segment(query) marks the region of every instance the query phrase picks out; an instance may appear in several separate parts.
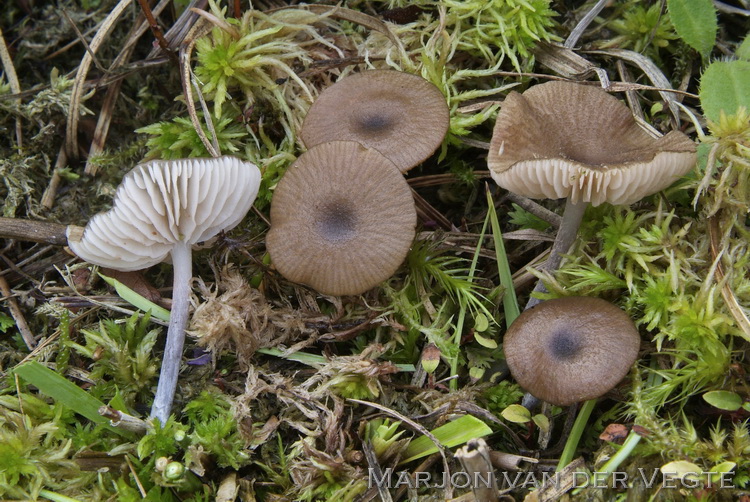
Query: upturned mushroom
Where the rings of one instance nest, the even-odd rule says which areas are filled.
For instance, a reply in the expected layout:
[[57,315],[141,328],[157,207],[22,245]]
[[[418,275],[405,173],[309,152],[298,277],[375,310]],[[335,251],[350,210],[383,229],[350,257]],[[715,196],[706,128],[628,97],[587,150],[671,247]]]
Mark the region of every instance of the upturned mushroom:
[[323,91],[311,107],[303,123],[300,135],[307,149],[322,143],[336,140],[355,141],[369,148],[373,148],[392,161],[403,173],[419,164],[432,154],[442,142],[449,125],[449,111],[445,97],[437,87],[419,76],[393,70],[370,70],[345,77]]
[[84,260],[97,265],[123,271],[143,269],[162,262],[170,255],[174,269],[172,306],[163,362],[151,414],[164,425],[169,416],[177,382],[186,326],[188,318],[190,283],[192,275],[192,245],[210,238],[237,225],[249,210],[257,194],[260,181],[260,173],[256,165],[231,157],[220,157],[209,159],[188,159],[168,161],[154,161],[138,165],[126,175],[115,193],[112,210],[93,216],[80,236],[69,232],[68,243],[72,251]]
[[632,320],[618,307],[602,299],[586,297],[566,297],[543,302],[524,311],[510,326],[504,337],[503,347],[508,366],[512,375],[521,387],[537,398],[559,406],[564,406],[599,397],[615,387],[624,377],[637,358],[640,345],[640,336]]
[[410,188],[401,173],[392,162],[375,150],[350,141],[334,141],[313,146],[293,163],[275,189],[270,212],[271,226],[266,238],[266,245],[275,268],[288,280],[308,285],[322,293],[330,295],[351,295],[363,293],[391,276],[403,261],[415,236],[416,211]]
[[630,204],[667,187],[694,167],[696,159],[695,143],[681,132],[673,131],[657,139],[652,138],[636,123],[628,107],[601,88],[567,82],[548,82],[530,88],[522,94],[511,92],[506,99],[497,118],[488,156],[488,166],[495,181],[507,190],[532,198],[567,198],[562,222],[545,268],[550,271],[557,270],[562,256],[571,247],[587,204]]

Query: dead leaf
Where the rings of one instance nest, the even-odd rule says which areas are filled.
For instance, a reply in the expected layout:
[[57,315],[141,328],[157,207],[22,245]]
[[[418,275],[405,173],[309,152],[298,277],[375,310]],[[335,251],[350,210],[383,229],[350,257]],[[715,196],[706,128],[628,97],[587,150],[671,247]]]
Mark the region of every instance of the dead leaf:
[[598,438],[605,441],[613,442],[618,444],[622,444],[627,436],[629,432],[628,428],[622,424],[609,424]]

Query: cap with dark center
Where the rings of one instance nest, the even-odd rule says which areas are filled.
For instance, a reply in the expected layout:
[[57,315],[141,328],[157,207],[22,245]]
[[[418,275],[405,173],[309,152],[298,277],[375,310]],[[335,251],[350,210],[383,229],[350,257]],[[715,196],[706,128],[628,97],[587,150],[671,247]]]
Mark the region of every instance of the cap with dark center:
[[640,336],[632,320],[618,307],[604,300],[586,297],[568,297],[543,302],[525,311],[512,323],[504,338],[504,351],[510,371],[520,386],[536,397],[556,405],[562,406],[599,397],[610,390],[621,381],[637,358],[640,345]]
[[333,295],[359,294],[375,286],[392,275],[405,258],[415,234],[416,212],[410,188],[397,168],[386,158],[375,150],[354,142],[337,141],[314,146],[295,161],[275,189],[271,208],[271,228],[267,235],[266,244],[274,265],[282,275],[291,281],[309,285],[321,293]]
[[310,109],[304,121],[300,135],[306,146],[310,148],[321,143],[337,140],[355,141],[369,148],[374,148],[393,162],[403,172],[417,165],[431,155],[441,143],[447,131],[449,123],[449,112],[445,98],[438,88],[426,80],[416,75],[390,70],[370,70],[345,77],[323,91]]
[[501,186],[513,192],[533,198],[571,198],[572,202],[628,204],[665,188],[692,169],[696,162],[695,144],[681,132],[673,131],[658,139],[654,139],[638,126],[626,105],[600,88],[567,82],[549,82],[529,88],[524,94],[509,93],[498,116],[488,156],[488,164],[493,178]]

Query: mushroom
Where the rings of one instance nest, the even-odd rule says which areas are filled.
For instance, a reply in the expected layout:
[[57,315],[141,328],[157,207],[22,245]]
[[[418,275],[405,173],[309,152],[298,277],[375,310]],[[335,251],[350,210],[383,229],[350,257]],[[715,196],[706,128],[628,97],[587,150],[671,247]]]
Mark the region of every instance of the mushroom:
[[504,337],[504,351],[509,369],[519,385],[534,396],[555,405],[564,406],[599,397],[615,387],[624,377],[637,358],[640,345],[640,336],[632,320],[618,307],[602,299],[587,297],[567,297],[545,301],[524,311],[510,326]]
[[378,151],[393,162],[404,173],[429,157],[441,143],[449,127],[449,112],[445,97],[437,87],[419,76],[392,70],[370,70],[345,77],[323,91],[311,107],[303,123],[300,135],[307,149],[322,143],[337,140],[354,141]]
[[306,284],[325,295],[350,295],[359,294],[375,286],[392,275],[403,261],[415,235],[416,211],[410,188],[400,172],[392,162],[375,150],[350,141],[334,141],[313,146],[293,163],[275,189],[270,212],[271,226],[266,238],[267,249],[277,270],[290,281]]
[[237,225],[249,210],[257,194],[260,181],[260,172],[255,165],[232,157],[221,157],[209,159],[187,159],[168,161],[152,161],[137,166],[125,176],[115,194],[112,209],[94,216],[81,234],[77,232],[68,232],[68,245],[74,253],[90,263],[118,270],[129,271],[146,268],[161,262],[170,255],[174,269],[172,306],[163,362],[151,414],[163,424],[168,420],[176,386],[188,315],[190,284],[192,273],[191,247]]
[[[657,139],[650,137],[635,121],[628,107],[601,88],[567,82],[556,81],[533,86],[522,94],[511,92],[506,99],[496,121],[488,157],[488,166],[495,181],[503,188],[531,198],[567,198],[563,220],[546,266],[549,271],[557,270],[563,254],[570,248],[588,202],[596,206],[604,202],[615,204],[629,204],[665,188],[692,169],[696,162],[695,144],[681,132],[673,131]],[[544,291],[540,281],[535,291]],[[538,303],[533,297],[529,305]]]

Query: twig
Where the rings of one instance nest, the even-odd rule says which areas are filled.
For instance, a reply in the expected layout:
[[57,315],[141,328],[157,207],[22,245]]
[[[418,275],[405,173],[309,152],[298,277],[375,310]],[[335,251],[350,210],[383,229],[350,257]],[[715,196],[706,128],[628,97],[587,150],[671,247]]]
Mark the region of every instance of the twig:
[[598,77],[602,88],[609,91],[611,84],[606,71],[579,55],[570,48],[551,43],[539,43],[533,52],[539,63],[566,79],[572,79],[576,81],[580,81],[585,79],[594,72]]
[[[406,416],[399,413],[385,406],[373,402],[349,398],[347,401],[372,407],[382,411],[388,415],[401,421],[425,436],[433,442],[443,460],[444,470],[447,479],[450,479],[450,470],[444,447],[437,438],[433,434],[420,424]],[[452,491],[449,485],[446,489],[446,498],[450,498]]]
[[124,413],[109,406],[101,406],[98,411],[101,416],[110,420],[110,425],[126,430],[142,434],[153,428],[149,423],[137,417]]
[[714,4],[717,9],[722,12],[744,16],[750,16],[750,10],[743,9],[721,2],[717,0],[714,0]]
[[210,31],[211,26],[202,20],[196,22],[187,35],[179,51],[179,59],[181,82],[184,96],[191,121],[196,132],[209,153],[213,157],[218,157],[219,153],[215,150],[213,145],[206,135],[197,114],[192,91],[194,83],[190,62],[192,51],[198,38]]
[[[124,79],[116,79],[108,87],[99,115],[91,144],[89,150],[84,171],[87,174],[95,175],[98,169],[97,165],[90,160],[103,151],[108,134],[114,109]],[[129,61],[135,49],[135,42],[147,31],[148,27],[145,15],[140,15],[138,21],[129,34],[123,48],[105,73],[109,73],[125,64]],[[153,10],[156,15],[162,12],[169,4],[171,0],[161,0]]]
[[[637,117],[643,120],[645,117],[637,95],[634,90],[625,91],[626,99],[630,108],[632,113]],[[632,76],[622,60],[616,60],[616,67],[620,76],[623,81],[632,81]]]
[[730,284],[725,279],[725,275],[723,271],[720,258],[723,254],[721,247],[719,233],[720,235],[719,220],[717,214],[709,218],[708,230],[710,241],[710,249],[712,257],[717,263],[714,274],[717,282],[721,285],[721,293],[727,307],[741,331],[741,336],[750,342],[750,321],[738,301],[736,296],[732,290]]
[[169,44],[165,38],[163,33],[156,20],[153,13],[146,0],[139,0],[140,6],[158,43],[161,49],[166,52],[171,59],[175,62],[177,62],[176,54],[170,49]]
[[[179,17],[167,31],[164,37],[168,43],[171,50],[176,50],[183,42],[186,37],[192,29],[199,17],[192,9],[194,8],[201,9],[205,9],[209,0],[191,0],[190,4],[188,5]],[[148,54],[147,59],[152,59],[157,58],[161,48],[155,46]]]
[[611,0],[599,0],[589,12],[583,17],[572,31],[564,43],[564,47],[571,48],[575,46],[578,40],[589,25]]
[[528,457],[504,452],[494,451],[490,451],[490,458],[492,465],[498,469],[516,471],[520,470],[519,466],[522,461],[533,464],[536,464],[540,461],[536,458]]
[[74,159],[78,157],[77,136],[78,136],[79,110],[86,82],[86,78],[92,62],[92,54],[96,53],[105,39],[114,27],[116,22],[119,17],[131,3],[133,0],[120,0],[103,21],[101,27],[97,32],[90,44],[90,50],[85,53],[78,68],[74,82],[71,91],[66,132],[66,146],[68,157]]
[[466,145],[477,148],[485,150],[489,150],[490,146],[490,143],[470,138],[464,137],[460,137],[459,140]]
[[57,191],[62,178],[59,172],[67,165],[67,158],[65,144],[60,148],[49,184],[43,195],[41,203],[43,207],[49,210],[53,207]]
[[[469,440],[465,446],[461,448],[455,453],[455,457],[460,461],[471,482],[471,488],[476,502],[494,502],[498,500],[498,491],[494,469],[491,460],[489,447],[483,439],[479,438]],[[485,487],[478,479],[486,479],[489,481]]]
[[426,221],[434,221],[444,229],[450,231],[457,231],[458,229],[441,213],[436,209],[412,188],[412,194],[415,200],[418,216]]
[[593,54],[609,56],[623,59],[637,65],[655,86],[665,89],[658,91],[662,98],[667,104],[672,114],[674,124],[677,129],[680,124],[679,108],[673,95],[674,90],[666,91],[672,88],[670,81],[663,72],[652,60],[645,56],[634,51],[622,49],[608,49],[606,50],[598,50],[584,51],[588,54]]
[[[444,173],[442,174],[428,175],[412,178],[408,178],[407,181],[412,188],[430,187],[459,182],[458,177],[452,173]],[[490,171],[484,170],[473,171],[473,177],[477,179],[488,178],[490,177]]]
[[95,54],[92,50],[85,38],[74,21],[70,17],[66,10],[62,9],[61,11],[63,15],[75,32],[77,37],[83,45],[86,52],[89,53],[95,66],[103,73],[107,74],[107,71],[99,61]]
[[4,277],[0,276],[0,291],[7,302],[11,315],[15,321],[18,329],[27,347],[31,351],[38,345],[34,337],[34,336],[25,320],[24,316],[8,283]]
[[[0,60],[2,63],[3,69],[8,80],[11,90],[15,94],[20,94],[21,90],[20,83],[17,76],[11,55],[5,42],[2,30],[0,28]],[[17,146],[19,153],[22,149],[23,145],[23,138],[21,120],[20,116],[16,116],[15,123]],[[22,102],[20,97],[16,98],[16,103],[20,106]]]
[[127,463],[132,475],[135,480],[140,492],[143,499],[146,499],[147,495],[148,495],[142,483],[139,478],[138,473],[131,461],[128,455],[125,455],[125,459]]
[[63,224],[50,222],[29,220],[12,218],[0,218],[0,238],[6,238],[64,246],[67,245],[67,240],[66,233],[68,226]]
[[506,195],[506,198],[528,212],[547,222],[555,228],[559,228],[562,221],[562,217],[544,207],[530,199],[509,191]]
[[[384,474],[370,441],[362,441],[362,447],[368,466],[370,472],[374,472],[378,479],[383,479]],[[376,487],[371,489],[377,489],[381,502],[394,502],[387,488],[382,483],[375,483]]]

